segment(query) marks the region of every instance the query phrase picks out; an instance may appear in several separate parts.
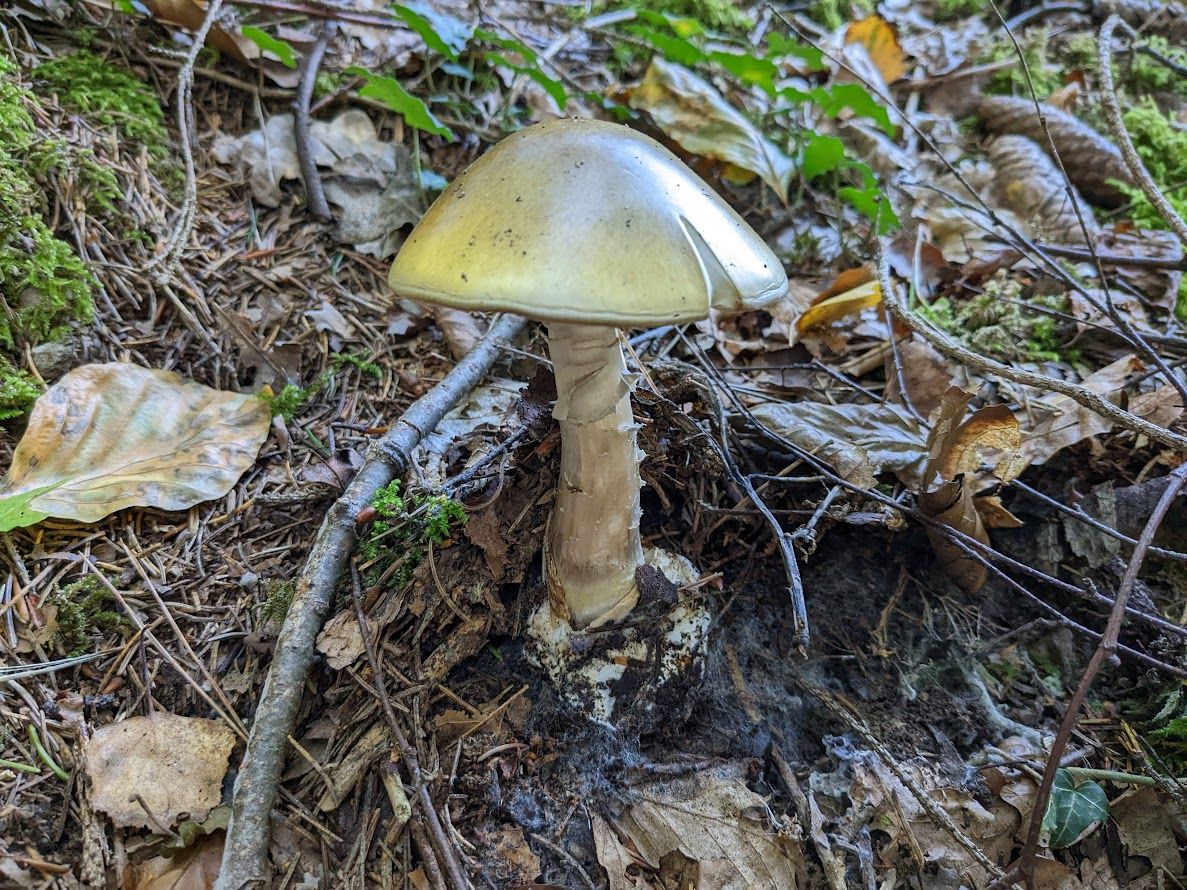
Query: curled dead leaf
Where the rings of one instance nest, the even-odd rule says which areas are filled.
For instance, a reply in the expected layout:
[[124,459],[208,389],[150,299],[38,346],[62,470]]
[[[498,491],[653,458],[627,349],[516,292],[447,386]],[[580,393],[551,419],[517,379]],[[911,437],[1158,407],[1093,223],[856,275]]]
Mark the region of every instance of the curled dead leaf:
[[796,320],[796,332],[800,336],[813,329],[822,327],[881,303],[882,297],[880,286],[869,269],[863,267],[842,272],[830,287],[817,296],[811,306]]

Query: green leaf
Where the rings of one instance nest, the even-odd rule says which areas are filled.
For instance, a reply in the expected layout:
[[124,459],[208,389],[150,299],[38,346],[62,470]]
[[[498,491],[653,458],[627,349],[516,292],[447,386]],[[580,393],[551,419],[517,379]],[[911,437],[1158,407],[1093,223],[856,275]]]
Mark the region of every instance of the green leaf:
[[393,9],[394,13],[422,38],[429,49],[453,61],[457,61],[461,52],[465,49],[475,32],[472,26],[454,17],[437,11],[427,4],[419,2],[395,3]]
[[768,59],[775,59],[793,57],[801,59],[809,69],[816,71],[823,70],[824,66],[823,53],[819,49],[799,42],[776,32],[769,32],[766,36],[767,51],[766,55]]
[[841,140],[832,136],[813,134],[804,149],[801,167],[802,176],[809,180],[838,169],[845,164],[845,149]]
[[837,196],[874,222],[879,235],[884,235],[898,228],[901,223],[885,196],[875,185],[861,189],[850,187],[843,187],[837,190]]
[[775,64],[768,59],[762,58],[747,54],[736,54],[717,51],[711,53],[709,58],[744,83],[757,86],[772,96],[776,93],[774,84],[778,74]]
[[1050,848],[1057,849],[1069,846],[1078,838],[1109,815],[1109,801],[1102,787],[1094,781],[1085,781],[1077,784],[1067,769],[1061,768],[1057,771],[1042,826],[1047,835]]
[[890,119],[887,109],[881,104],[863,87],[857,84],[839,84],[827,88],[821,87],[812,91],[812,97],[825,113],[835,117],[841,110],[848,108],[859,116],[871,118],[889,136],[893,136],[897,130]]
[[351,66],[346,73],[366,78],[367,82],[358,92],[361,97],[376,99],[384,104],[395,113],[402,115],[408,124],[420,130],[442,136],[452,141],[454,137],[452,131],[437,119],[422,100],[406,92],[395,78],[373,74],[360,66]]
[[58,485],[48,485],[42,487],[8,496],[0,493],[0,532],[7,532],[17,528],[21,528],[34,525],[51,515],[47,512],[30,509],[30,502],[41,495],[55,489]]
[[678,36],[670,35],[642,25],[632,25],[625,28],[626,31],[643,40],[671,61],[690,67],[704,62],[707,58],[705,53],[687,40]]
[[286,68],[295,69],[297,65],[294,48],[287,42],[273,36],[255,26],[244,26],[240,29],[242,34],[253,42],[261,51],[271,53],[277,57]]
[[636,18],[641,21],[645,21],[660,28],[666,28],[672,31],[677,37],[686,38],[704,35],[705,30],[702,24],[694,18],[677,16],[646,9],[637,9]]

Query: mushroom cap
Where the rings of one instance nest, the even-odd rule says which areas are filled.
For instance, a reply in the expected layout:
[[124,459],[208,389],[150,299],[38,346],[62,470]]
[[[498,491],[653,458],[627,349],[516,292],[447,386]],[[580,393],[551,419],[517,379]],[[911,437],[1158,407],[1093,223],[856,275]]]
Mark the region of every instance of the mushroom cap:
[[669,151],[650,138],[622,125],[584,119],[560,119],[533,125],[506,138],[472,164],[437,199],[406,240],[392,265],[388,283],[398,295],[465,310],[510,312],[545,321],[599,324],[628,327],[687,322],[707,317],[710,307],[727,311],[762,307],[786,294],[788,283],[783,267],[768,246],[728,204]]

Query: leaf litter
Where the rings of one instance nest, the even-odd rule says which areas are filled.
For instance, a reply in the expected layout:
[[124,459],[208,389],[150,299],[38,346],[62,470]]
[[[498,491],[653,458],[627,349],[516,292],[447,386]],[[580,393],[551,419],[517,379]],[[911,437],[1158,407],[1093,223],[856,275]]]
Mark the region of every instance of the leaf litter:
[[[700,591],[721,607],[705,681],[668,723],[612,740],[575,727],[520,662],[518,623],[528,606],[556,466],[546,395],[520,390],[544,349],[529,337],[419,452],[408,482],[435,493],[468,467],[481,471],[458,498],[477,511],[466,530],[429,549],[374,547],[361,567],[363,601],[398,713],[436,761],[432,781],[475,874],[501,885],[696,886],[985,886],[993,872],[1015,861],[1033,810],[1043,752],[999,738],[1013,727],[1045,739],[1093,644],[1077,627],[1099,630],[1131,546],[1078,518],[1117,519],[1108,491],[1150,491],[1182,456],[1053,392],[947,360],[922,334],[887,318],[871,245],[882,205],[906,223],[891,260],[919,318],[990,357],[1094,392],[1171,432],[1181,426],[1181,396],[1121,326],[1129,324],[1176,368],[1181,248],[1172,236],[1128,222],[1114,185],[1128,180],[1096,107],[1098,83],[1080,38],[1098,24],[1055,9],[1046,23],[1017,27],[1035,81],[1073,80],[1049,100],[1047,129],[1036,123],[1032,97],[994,84],[1026,82],[992,55],[1001,23],[968,5],[885,3],[874,16],[749,10],[753,27],[709,21],[704,3],[567,18],[507,0],[478,12],[463,4],[407,5],[389,21],[342,20],[330,45],[310,135],[338,224],[329,232],[304,217],[289,91],[321,24],[244,7],[219,22],[234,47],[198,74],[199,163],[198,232],[180,292],[135,272],[150,256],[143,241],[100,234],[71,183],[48,190],[106,288],[95,329],[82,325],[62,371],[86,362],[174,368],[228,396],[291,385],[307,393],[289,418],[260,416],[251,443],[198,498],[138,505],[192,510],[185,518],[133,508],[15,531],[3,596],[19,658],[51,670],[5,700],[23,713],[3,757],[51,775],[25,726],[59,767],[73,764],[71,725],[85,715],[91,737],[143,718],[145,676],[156,701],[200,720],[199,688],[251,717],[276,627],[311,533],[372,438],[470,348],[481,328],[470,318],[387,305],[382,266],[439,186],[505,132],[558,110],[554,84],[563,84],[571,110],[639,111],[774,244],[796,280],[780,306],[680,332],[627,333],[644,373],[636,405],[647,480],[645,534],[681,542],[706,571]],[[1155,784],[1180,766],[1182,704],[1168,673],[1130,665],[1131,652],[1179,666],[1173,627],[1183,613],[1173,563],[1151,555],[1134,599],[1172,626],[1159,637],[1127,618],[1121,664],[1101,677],[1077,736],[1079,761],[1111,769],[1108,777],[1061,773],[1045,812],[1049,844],[1034,861],[1036,887],[1140,886],[1183,873],[1179,806]],[[415,789],[403,783],[351,608],[330,619],[294,733],[305,752],[289,762],[273,861],[298,886],[366,878],[430,886],[408,837]],[[221,855],[226,754],[218,747],[195,757],[206,791],[168,850],[151,821],[129,832],[128,886],[209,886]],[[727,459],[749,473],[798,552],[814,635],[807,662],[798,661],[770,539],[724,468]],[[163,236],[174,207],[151,167],[52,106],[44,120],[114,161],[137,225]],[[45,874],[57,841],[23,815],[76,804],[50,781],[14,786],[2,874]],[[57,586],[99,572],[146,626],[165,609],[183,635],[137,645],[127,621],[70,616]],[[1007,589],[942,532],[953,527],[1052,579],[1001,566],[1048,609]],[[350,79],[350,65],[397,84],[432,117],[391,113]],[[94,671],[53,666],[64,618],[98,642]],[[825,677],[867,720],[861,731],[823,713],[801,677]],[[140,72],[165,72],[137,40],[172,39],[167,29],[140,18],[118,37]],[[468,42],[476,25],[508,42],[495,78]],[[1135,494],[1124,525],[1135,539],[1153,503]],[[369,1],[332,8],[346,18],[387,12]],[[173,828],[175,806],[144,797],[155,818]],[[1170,121],[1183,114],[1172,87],[1158,96]],[[1126,2],[1120,14],[1140,27],[1152,10]],[[1102,257],[1103,279],[1085,246],[1081,217]],[[101,843],[69,861],[102,863]],[[69,838],[106,831],[103,814]],[[530,435],[500,447],[523,417]],[[180,646],[177,668],[154,646]],[[126,442],[94,453],[118,461]],[[795,47],[793,29],[820,45]],[[141,741],[146,766],[160,754]]]

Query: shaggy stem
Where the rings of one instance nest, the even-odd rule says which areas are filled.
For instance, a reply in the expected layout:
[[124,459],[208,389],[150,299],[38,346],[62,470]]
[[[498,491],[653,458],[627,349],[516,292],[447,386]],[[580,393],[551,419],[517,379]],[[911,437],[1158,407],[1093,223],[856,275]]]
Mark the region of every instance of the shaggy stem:
[[545,566],[554,613],[567,619],[575,629],[626,615],[639,599],[634,570],[644,562],[639,532],[641,485],[636,430],[629,399],[630,383],[615,327],[555,324],[549,326],[549,343],[558,392],[554,415],[560,424],[562,439],[560,476],[545,548]]

